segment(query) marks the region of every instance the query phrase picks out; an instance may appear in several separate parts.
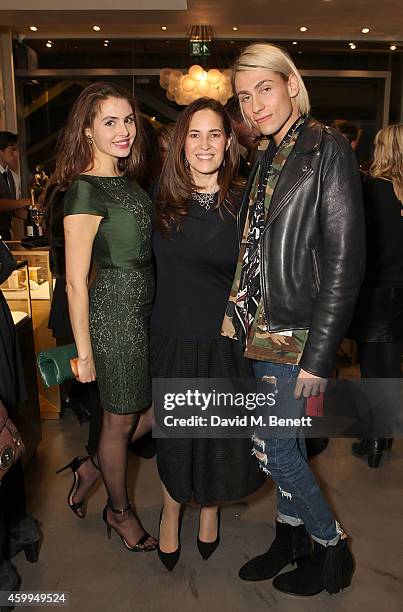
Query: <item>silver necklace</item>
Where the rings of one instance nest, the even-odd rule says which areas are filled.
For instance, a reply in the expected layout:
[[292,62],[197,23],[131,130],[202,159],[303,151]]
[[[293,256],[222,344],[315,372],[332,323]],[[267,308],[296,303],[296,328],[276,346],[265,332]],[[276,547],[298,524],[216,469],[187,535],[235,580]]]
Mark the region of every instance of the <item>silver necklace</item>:
[[210,193],[192,192],[191,196],[193,200],[197,202],[199,205],[207,210],[210,210],[214,203],[216,194],[217,192]]

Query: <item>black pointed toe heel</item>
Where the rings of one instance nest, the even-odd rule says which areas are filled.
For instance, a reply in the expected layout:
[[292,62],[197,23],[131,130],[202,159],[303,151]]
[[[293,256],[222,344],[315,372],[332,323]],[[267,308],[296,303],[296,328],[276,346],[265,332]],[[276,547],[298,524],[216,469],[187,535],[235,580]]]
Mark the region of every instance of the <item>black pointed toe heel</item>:
[[[177,563],[180,557],[181,551],[180,534],[182,521],[182,511],[179,516],[178,527],[178,548],[174,551],[169,553],[163,552],[160,548],[158,543],[158,555],[161,561],[168,571],[172,571]],[[163,512],[163,507],[160,512],[159,527],[160,532]]]
[[115,509],[110,506],[108,501],[103,511],[103,519],[106,524],[107,532],[107,536],[109,540],[111,537],[111,533],[112,527],[119,536],[123,542],[126,548],[132,552],[151,552],[157,548],[157,544],[146,544],[147,540],[152,537],[148,532],[144,531],[144,533],[135,545],[130,546],[126,540],[119,532],[116,526],[113,526],[108,523],[107,516],[107,511],[108,507],[112,513],[121,515],[129,511],[133,513],[132,505],[131,507],[130,503],[126,508],[120,509]]
[[217,535],[216,539],[212,542],[205,542],[201,540],[198,535],[197,540],[197,546],[200,554],[203,559],[206,560],[213,554],[219,545],[220,541],[220,521],[221,511],[220,507],[217,511]]

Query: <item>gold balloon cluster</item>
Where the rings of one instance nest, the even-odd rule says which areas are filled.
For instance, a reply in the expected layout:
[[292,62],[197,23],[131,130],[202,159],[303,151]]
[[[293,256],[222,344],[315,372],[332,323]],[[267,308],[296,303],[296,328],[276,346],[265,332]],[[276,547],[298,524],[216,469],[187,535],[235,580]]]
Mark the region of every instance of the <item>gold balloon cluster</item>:
[[180,71],[167,68],[161,70],[159,83],[161,87],[166,90],[166,96],[170,101],[174,101],[180,105],[187,105],[201,97],[209,97],[221,102],[224,106],[233,94],[231,82],[231,70],[224,70],[222,73],[220,70],[213,68],[207,71],[203,69],[201,65],[194,65],[189,68],[188,73],[184,74]]

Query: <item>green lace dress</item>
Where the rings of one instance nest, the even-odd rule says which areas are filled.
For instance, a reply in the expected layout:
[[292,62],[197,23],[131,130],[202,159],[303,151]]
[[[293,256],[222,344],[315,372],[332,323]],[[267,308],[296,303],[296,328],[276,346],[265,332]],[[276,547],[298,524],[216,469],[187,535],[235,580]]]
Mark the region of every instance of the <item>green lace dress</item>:
[[100,177],[81,175],[74,180],[66,193],[64,215],[89,214],[103,217],[93,244],[93,258],[96,268],[96,276],[90,290],[90,333],[102,406],[107,411],[123,414],[136,412],[147,408],[151,403],[151,383],[149,367],[149,321],[154,292],[154,276],[151,256],[152,204],[146,193],[134,182],[124,177]]

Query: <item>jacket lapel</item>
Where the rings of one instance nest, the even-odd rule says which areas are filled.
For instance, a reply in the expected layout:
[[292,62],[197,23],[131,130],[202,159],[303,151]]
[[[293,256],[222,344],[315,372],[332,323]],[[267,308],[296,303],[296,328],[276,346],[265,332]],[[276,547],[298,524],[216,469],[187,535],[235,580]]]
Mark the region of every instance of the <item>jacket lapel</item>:
[[278,216],[289,202],[292,196],[295,192],[313,173],[313,169],[306,157],[297,157],[293,151],[287,160],[276,186],[273,194],[267,220],[266,227],[270,225]]
[[322,137],[322,126],[315,119],[308,117],[305,123],[302,127],[293,150],[287,159],[273,193],[266,225],[267,228],[278,216],[289,202],[291,197],[300,186],[313,174],[314,170],[312,166],[312,154],[319,150]]

